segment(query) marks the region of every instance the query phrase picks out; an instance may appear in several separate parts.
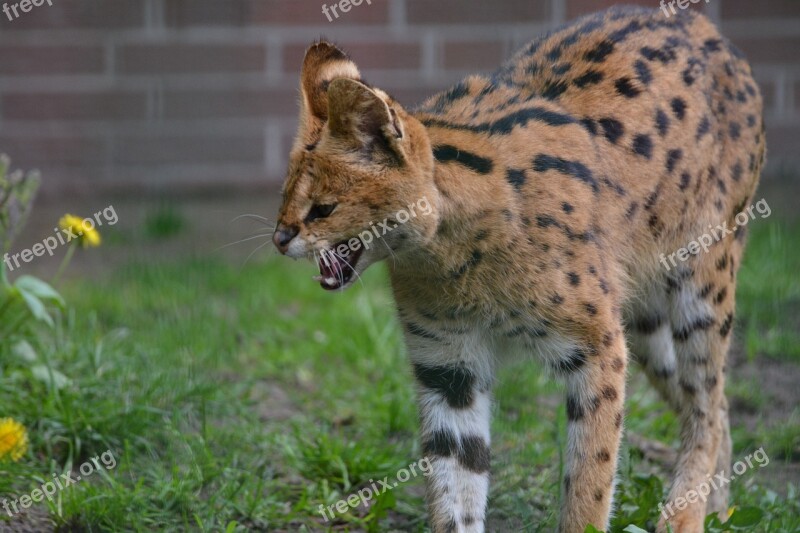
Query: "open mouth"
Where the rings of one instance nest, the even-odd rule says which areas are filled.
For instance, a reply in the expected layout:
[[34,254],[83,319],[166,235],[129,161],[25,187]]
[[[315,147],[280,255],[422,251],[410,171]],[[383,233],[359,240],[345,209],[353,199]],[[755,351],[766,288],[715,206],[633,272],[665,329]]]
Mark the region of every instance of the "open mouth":
[[[355,275],[355,267],[363,251],[363,246],[358,247],[355,251],[348,247],[347,241],[343,241],[334,245],[332,249],[322,250],[318,259],[318,264],[321,275],[314,277],[315,280],[320,282],[320,286],[326,290],[335,290],[343,288],[352,280]],[[347,249],[347,253],[344,257],[338,254],[335,250],[341,250],[343,244]]]

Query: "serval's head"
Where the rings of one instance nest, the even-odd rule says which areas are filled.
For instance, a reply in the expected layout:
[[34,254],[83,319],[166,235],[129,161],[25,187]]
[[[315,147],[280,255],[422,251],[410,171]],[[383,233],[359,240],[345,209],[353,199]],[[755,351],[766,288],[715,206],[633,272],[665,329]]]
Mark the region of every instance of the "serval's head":
[[339,48],[321,41],[308,49],[302,67],[299,129],[290,156],[288,173],[283,189],[283,199],[273,240],[280,252],[294,258],[315,258],[319,263],[321,287],[329,290],[342,289],[349,286],[368,266],[389,256],[398,257],[431,237],[437,225],[436,203],[438,196],[433,183],[433,156],[425,128],[386,93],[363,82],[356,65]]

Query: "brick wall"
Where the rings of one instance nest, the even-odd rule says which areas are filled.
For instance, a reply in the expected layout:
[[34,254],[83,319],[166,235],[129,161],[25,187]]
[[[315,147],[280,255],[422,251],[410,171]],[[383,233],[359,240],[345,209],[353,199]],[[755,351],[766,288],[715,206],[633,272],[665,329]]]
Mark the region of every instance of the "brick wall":
[[[0,12],[0,151],[8,152],[19,166],[41,168],[51,193],[109,190],[159,191],[273,184],[281,180],[296,118],[298,71],[304,48],[321,34],[338,42],[357,60],[367,80],[395,94],[404,105],[411,105],[474,70],[489,71],[521,44],[555,24],[613,3],[603,0],[372,0],[353,7],[330,23],[322,12],[322,0],[51,0],[41,5],[11,21]],[[750,57],[766,97],[771,170],[795,168],[800,161],[800,0],[702,0],[694,7],[706,10]],[[656,0],[634,2],[657,9]]]

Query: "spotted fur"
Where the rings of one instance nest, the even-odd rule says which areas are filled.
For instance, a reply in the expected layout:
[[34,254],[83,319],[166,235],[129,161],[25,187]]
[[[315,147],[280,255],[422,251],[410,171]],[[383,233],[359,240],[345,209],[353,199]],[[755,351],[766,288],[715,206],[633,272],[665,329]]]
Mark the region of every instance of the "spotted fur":
[[[434,465],[428,484],[429,518],[433,531],[483,532],[490,467],[489,417],[494,366],[515,352],[535,357],[565,382],[568,423],[560,532],[582,532],[588,523],[605,529],[612,509],[629,350],[680,417],[682,441],[670,498],[682,496],[713,472],[730,470],[730,450],[724,368],[733,323],[736,273],[743,251],[743,231],[667,272],[658,260],[726,220],[732,228],[734,215],[752,199],[766,153],[761,98],[743,55],[703,16],[687,11],[667,19],[658,11],[616,8],[579,20],[527,45],[491,76],[471,76],[409,113],[382,90],[366,85],[354,63],[335,46],[320,41],[308,50],[302,71],[300,128],[291,155],[275,243],[291,257],[330,256],[332,248],[361,234],[372,221],[390,219],[422,198],[430,202],[430,215],[413,217],[347,262],[354,275],[336,282],[346,288],[371,264],[386,258],[417,386],[423,451]],[[723,489],[669,518],[674,531],[700,532],[705,514],[727,510],[727,493]]]

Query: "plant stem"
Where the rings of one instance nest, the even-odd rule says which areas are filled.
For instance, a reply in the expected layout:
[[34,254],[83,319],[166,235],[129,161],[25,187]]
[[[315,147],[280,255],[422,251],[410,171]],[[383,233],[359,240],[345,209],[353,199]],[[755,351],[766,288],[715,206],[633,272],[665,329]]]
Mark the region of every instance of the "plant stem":
[[77,243],[72,243],[74,244],[70,245],[67,252],[51,282],[51,285],[56,286],[66,268],[71,261],[73,255],[77,246]]

